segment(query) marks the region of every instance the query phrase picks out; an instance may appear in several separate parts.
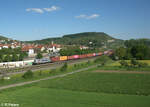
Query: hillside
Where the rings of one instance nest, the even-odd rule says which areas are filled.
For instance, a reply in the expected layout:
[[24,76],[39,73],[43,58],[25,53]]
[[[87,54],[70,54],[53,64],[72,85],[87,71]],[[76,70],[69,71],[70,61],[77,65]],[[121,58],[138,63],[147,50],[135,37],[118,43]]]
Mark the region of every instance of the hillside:
[[80,33],[74,34],[64,35],[63,37],[57,38],[49,38],[41,40],[31,41],[26,41],[30,43],[46,44],[51,42],[54,41],[55,43],[67,45],[81,45],[88,46],[99,47],[108,48],[112,48],[120,46],[123,46],[123,42],[125,41],[117,39],[112,37],[105,33],[101,32],[86,32],[84,33]]
[[1,35],[0,36],[0,40],[8,40],[8,38]]

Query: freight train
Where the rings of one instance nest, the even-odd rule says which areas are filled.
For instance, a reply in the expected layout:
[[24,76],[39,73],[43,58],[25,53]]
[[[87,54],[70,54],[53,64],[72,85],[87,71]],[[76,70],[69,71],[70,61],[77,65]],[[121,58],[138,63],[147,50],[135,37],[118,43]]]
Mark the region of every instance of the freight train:
[[42,64],[46,63],[50,63],[62,61],[72,60],[79,59],[87,58],[92,57],[106,55],[111,55],[113,53],[112,50],[110,50],[106,51],[97,53],[92,53],[79,55],[65,56],[60,56],[48,58],[34,59],[33,65]]

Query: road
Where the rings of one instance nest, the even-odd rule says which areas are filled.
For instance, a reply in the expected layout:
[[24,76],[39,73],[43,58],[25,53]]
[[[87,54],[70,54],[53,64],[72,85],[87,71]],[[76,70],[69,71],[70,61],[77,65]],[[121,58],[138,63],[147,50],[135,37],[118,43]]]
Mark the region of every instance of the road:
[[63,74],[58,75],[45,78],[37,80],[30,81],[26,82],[18,83],[5,86],[0,87],[0,90],[2,90],[14,87],[21,86],[29,84],[35,83],[46,80],[58,78],[64,77],[75,73],[87,70],[91,68],[93,68],[97,66],[98,65],[93,65],[95,66],[92,66],[85,68],[75,71]]

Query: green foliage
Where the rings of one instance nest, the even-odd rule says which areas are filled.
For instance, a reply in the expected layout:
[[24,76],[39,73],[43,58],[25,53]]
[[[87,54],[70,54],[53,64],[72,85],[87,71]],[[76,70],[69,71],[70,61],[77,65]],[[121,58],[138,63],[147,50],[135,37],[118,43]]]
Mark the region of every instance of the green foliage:
[[101,56],[94,60],[95,63],[99,63],[104,66],[107,62],[108,62],[112,60],[107,56],[103,55],[105,56]]
[[37,53],[36,57],[37,59],[41,59],[43,57],[41,53]]
[[66,71],[68,67],[68,65],[69,64],[65,63],[64,64],[60,69],[60,71]]
[[82,50],[78,47],[74,46],[75,47],[69,47],[65,49],[61,49],[59,53],[60,53],[61,56],[66,56],[77,55],[86,54],[90,53],[99,52],[99,49],[94,49],[96,48],[92,49],[88,49]]
[[39,76],[43,75],[42,74],[42,70],[39,71]]
[[13,49],[10,48],[6,49],[8,48],[4,48],[0,50],[0,62],[4,62],[13,61],[18,61],[19,60],[20,61],[24,59],[24,57],[28,56],[27,55],[25,52],[21,52],[21,48],[17,48]]
[[122,60],[118,63],[122,64],[120,65],[124,67],[129,67],[129,65],[127,61],[123,60]]
[[[42,82],[39,84],[38,85],[42,87],[46,87],[50,88],[70,90],[77,91],[91,92],[104,93],[120,94],[137,95],[150,95],[150,89],[149,91],[150,86],[149,84],[150,80],[150,76],[147,72],[147,74],[142,74],[136,73],[138,74],[132,73],[126,73],[126,71],[121,71],[125,73],[106,73],[90,71],[85,71],[87,72],[82,72],[62,78],[59,78],[52,80]],[[98,71],[97,69],[96,71]]]
[[146,60],[150,59],[150,47],[146,46],[148,45],[138,44],[134,44],[134,46],[132,46],[128,48],[129,47],[125,48],[121,47],[121,48],[116,49],[115,54],[120,60],[126,59],[127,60],[134,58],[135,58],[139,60]]
[[19,57],[15,54],[13,54],[12,57],[12,61],[18,61],[19,59]]
[[28,79],[33,78],[33,72],[30,70],[28,70],[28,71],[24,73],[22,77],[25,79]]
[[3,60],[5,62],[10,62],[11,60],[11,56],[10,55],[6,55]]
[[131,66],[136,67],[138,65],[138,61],[134,58],[132,58],[131,61]]
[[126,52],[126,48],[121,47],[117,49],[116,49],[115,53],[119,58],[120,60],[125,59]]
[[148,64],[146,63],[138,62],[138,67],[148,67]]
[[[33,41],[28,42],[31,43],[46,44],[48,44],[53,41],[58,44],[69,45],[82,45],[90,47],[98,47],[107,46],[107,48],[115,48],[119,46],[119,47],[122,46],[123,46],[123,40],[116,39],[112,37],[105,33],[101,32],[87,32],[85,33],[80,33],[74,34],[64,35],[63,37],[59,38],[50,38],[41,40]],[[114,42],[106,42],[109,40],[114,40]],[[89,43],[91,42],[92,44]]]
[[19,57],[19,61],[22,61],[24,59],[25,55],[24,54],[20,54]]

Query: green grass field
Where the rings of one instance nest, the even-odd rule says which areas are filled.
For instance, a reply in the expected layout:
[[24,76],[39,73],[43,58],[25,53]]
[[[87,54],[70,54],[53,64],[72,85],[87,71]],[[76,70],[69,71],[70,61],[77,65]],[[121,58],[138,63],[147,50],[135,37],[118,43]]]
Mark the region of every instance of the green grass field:
[[[120,61],[115,61],[114,63],[110,63],[109,66],[120,66],[120,62],[119,64]],[[146,63],[150,66],[150,60],[138,60],[139,62]],[[129,63],[131,61],[127,60],[125,60]]]
[[145,107],[149,107],[150,103],[149,102],[150,96],[139,96],[131,95],[133,96],[128,95],[110,94],[98,93],[94,92],[88,93],[90,92],[83,92],[73,91],[61,89],[61,90],[59,89],[43,88],[35,86],[31,86],[33,87],[25,87],[18,90],[7,91],[3,93],[0,94],[0,99],[2,99],[1,102],[7,102],[21,105],[18,107],[140,107],[144,106]]
[[19,107],[144,107],[149,107],[150,105],[149,98],[150,100],[150,74],[136,74],[128,73],[130,74],[124,73],[104,73],[94,72],[92,71],[97,70],[97,68],[95,68],[88,71],[85,71],[64,77],[51,80],[42,81],[38,83],[33,84],[20,87],[11,88],[0,92],[0,103],[5,103],[5,102],[21,104],[20,105]]

